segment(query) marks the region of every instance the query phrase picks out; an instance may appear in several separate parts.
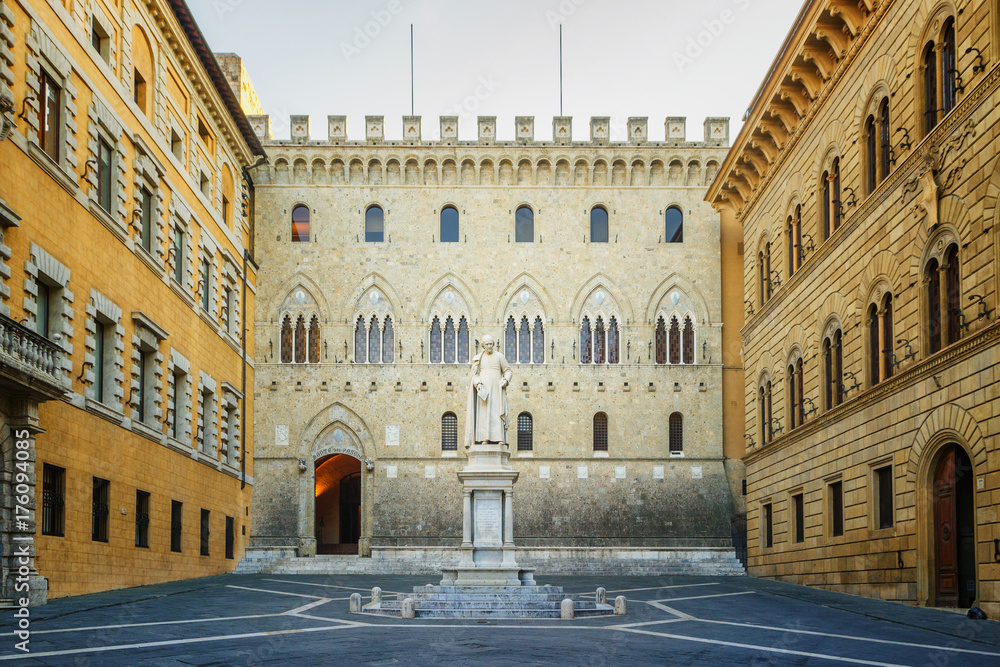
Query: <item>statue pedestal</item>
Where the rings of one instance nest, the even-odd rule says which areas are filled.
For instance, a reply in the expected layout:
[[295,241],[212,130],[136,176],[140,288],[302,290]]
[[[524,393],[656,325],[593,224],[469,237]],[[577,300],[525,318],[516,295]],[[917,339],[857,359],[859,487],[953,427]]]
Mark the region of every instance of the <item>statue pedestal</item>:
[[516,562],[513,535],[513,486],[520,474],[509,466],[509,449],[501,444],[477,444],[469,447],[466,466],[457,473],[463,487],[463,528],[462,559],[458,567],[443,571],[442,586],[507,586],[534,585],[533,571],[520,568]]

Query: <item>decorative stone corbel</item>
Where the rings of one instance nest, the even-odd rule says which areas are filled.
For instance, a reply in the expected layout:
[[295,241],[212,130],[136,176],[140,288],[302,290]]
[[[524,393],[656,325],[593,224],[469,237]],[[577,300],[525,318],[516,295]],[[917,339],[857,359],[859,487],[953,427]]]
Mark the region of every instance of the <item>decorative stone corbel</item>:
[[916,203],[916,208],[926,213],[928,229],[935,229],[938,223],[939,189],[935,176],[937,163],[936,156],[931,150],[927,150],[922,157],[922,162],[918,179],[922,191]]
[[0,94],[0,116],[2,116],[2,124],[0,124],[0,141],[6,140],[12,133],[16,126],[14,120],[13,114],[15,109],[14,104],[14,100],[10,96]]

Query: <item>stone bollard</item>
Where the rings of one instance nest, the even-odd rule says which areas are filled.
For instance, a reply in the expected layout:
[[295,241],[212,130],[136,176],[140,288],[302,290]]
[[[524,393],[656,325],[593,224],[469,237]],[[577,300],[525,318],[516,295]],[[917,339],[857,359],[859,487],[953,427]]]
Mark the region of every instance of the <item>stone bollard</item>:
[[406,619],[415,619],[415,604],[413,598],[405,598],[402,604],[401,613],[401,618]]
[[614,611],[614,615],[627,615],[627,602],[625,596],[618,596],[615,598]]
[[596,604],[606,604],[606,589],[602,587],[598,587],[596,590]]
[[575,620],[575,609],[573,600],[569,598],[565,598],[561,603],[561,620]]
[[373,587],[371,593],[371,604],[381,604],[382,600],[382,589],[379,587]]
[[350,613],[360,613],[362,606],[362,601],[361,597],[359,593],[354,593],[350,596],[349,609]]

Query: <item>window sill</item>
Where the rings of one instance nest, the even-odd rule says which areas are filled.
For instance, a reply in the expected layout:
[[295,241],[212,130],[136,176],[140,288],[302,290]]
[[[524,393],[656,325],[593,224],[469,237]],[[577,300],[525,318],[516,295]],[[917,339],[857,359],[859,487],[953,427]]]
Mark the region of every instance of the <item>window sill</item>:
[[193,451],[188,444],[182,441],[178,440],[171,436],[168,436],[162,441],[165,446],[189,457],[194,457]]
[[28,153],[32,160],[45,171],[71,195],[75,197],[79,188],[74,176],[68,172],[50,156],[46,153],[34,142],[28,142]]
[[136,254],[146,265],[158,275],[162,276],[164,273],[164,265],[149,251],[147,251],[140,243],[136,245]]
[[517,458],[533,458],[533,452],[531,451],[518,451],[517,454]]
[[441,457],[444,458],[457,458],[458,456],[458,452],[449,450],[447,451],[442,451],[441,453]]
[[124,419],[124,414],[94,399],[88,397],[85,400],[85,405],[88,412],[95,414],[117,425],[121,426]]
[[210,455],[196,449],[194,457],[198,462],[214,468],[221,471],[222,466],[222,462],[219,458],[214,458]]
[[145,437],[158,443],[162,443],[166,436],[160,431],[156,430],[154,426],[138,421],[133,421],[132,424],[133,431]]
[[609,456],[609,452],[605,451],[596,451],[594,452],[593,453],[593,458],[608,458]]

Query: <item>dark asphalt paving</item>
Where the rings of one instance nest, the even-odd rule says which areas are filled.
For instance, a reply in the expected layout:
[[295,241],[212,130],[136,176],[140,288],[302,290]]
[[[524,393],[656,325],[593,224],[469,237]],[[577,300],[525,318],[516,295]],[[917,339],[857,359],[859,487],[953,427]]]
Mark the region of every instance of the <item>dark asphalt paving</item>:
[[431,582],[433,577],[309,575],[226,575],[61,599],[31,610],[29,654],[15,650],[13,613],[5,610],[0,618],[0,662],[34,665],[429,665],[452,664],[527,665],[662,665],[666,664],[769,665],[822,665],[839,664],[931,666],[1000,665],[1000,622],[974,621],[949,611],[920,608],[751,578],[663,577],[538,577],[539,583],[563,586],[567,592],[592,595],[599,585],[607,588],[609,600],[622,593],[629,601],[628,616],[567,620],[401,620],[349,614],[347,597],[355,591],[365,596],[376,584],[388,593]]

